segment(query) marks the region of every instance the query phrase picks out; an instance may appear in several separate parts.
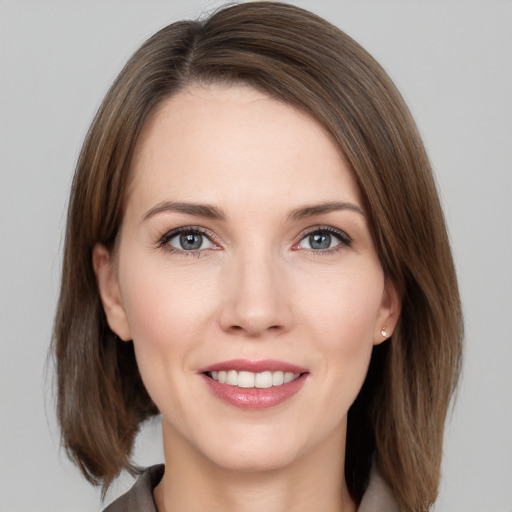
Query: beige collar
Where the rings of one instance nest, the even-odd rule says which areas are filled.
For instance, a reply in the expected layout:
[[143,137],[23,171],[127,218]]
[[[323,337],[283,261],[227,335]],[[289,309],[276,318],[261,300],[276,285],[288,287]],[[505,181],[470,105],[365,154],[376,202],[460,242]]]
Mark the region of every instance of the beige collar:
[[373,466],[370,476],[369,484],[357,512],[399,512],[400,509],[397,501],[391,489],[384,480],[378,471]]

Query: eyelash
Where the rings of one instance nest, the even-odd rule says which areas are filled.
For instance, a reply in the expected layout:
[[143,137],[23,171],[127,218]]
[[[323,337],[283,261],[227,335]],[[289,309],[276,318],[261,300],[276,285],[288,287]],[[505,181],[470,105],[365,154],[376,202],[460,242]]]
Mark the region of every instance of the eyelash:
[[210,231],[198,226],[185,226],[170,231],[163,235],[158,242],[157,247],[165,250],[169,253],[187,257],[202,257],[207,249],[201,250],[183,250],[173,247],[169,243],[172,239],[184,233],[191,234],[200,234],[208,239],[213,244],[218,245],[213,235]]
[[[350,236],[345,232],[332,227],[319,225],[308,229],[301,234],[298,242],[293,245],[292,250],[305,250],[316,256],[327,254],[332,254],[351,246],[352,240]],[[218,245],[213,235],[210,231],[198,226],[185,226],[170,231],[164,234],[158,241],[157,247],[165,250],[169,253],[187,257],[199,257],[204,255],[204,253],[211,249],[195,250],[184,250],[173,247],[169,243],[172,239],[184,233],[188,233],[192,234],[197,233],[205,237],[213,244]],[[333,247],[325,249],[301,249],[297,246],[307,237],[317,233],[327,233],[336,237],[340,243]]]
[[318,225],[311,228],[309,228],[300,235],[300,240],[292,247],[296,250],[301,250],[297,247],[303,240],[312,235],[318,233],[326,233],[335,237],[340,243],[333,247],[325,249],[304,249],[314,256],[318,256],[336,253],[352,245],[352,238],[344,231],[334,228],[331,226]]

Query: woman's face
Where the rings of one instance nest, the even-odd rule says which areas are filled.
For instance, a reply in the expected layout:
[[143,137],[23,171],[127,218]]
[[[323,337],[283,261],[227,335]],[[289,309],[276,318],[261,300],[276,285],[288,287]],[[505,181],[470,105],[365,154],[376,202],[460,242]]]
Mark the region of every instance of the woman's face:
[[325,448],[337,458],[344,447],[347,411],[358,394],[366,374],[373,345],[383,341],[382,328],[391,334],[400,308],[396,293],[386,282],[370,233],[358,188],[338,149],[316,121],[298,110],[246,86],[194,86],[166,100],[143,131],[134,156],[126,210],[115,254],[110,256],[102,246],[95,247],[94,264],[109,325],[124,340],[133,339],[138,364],[146,388],[162,414],[165,442],[224,468],[251,470],[281,468]]

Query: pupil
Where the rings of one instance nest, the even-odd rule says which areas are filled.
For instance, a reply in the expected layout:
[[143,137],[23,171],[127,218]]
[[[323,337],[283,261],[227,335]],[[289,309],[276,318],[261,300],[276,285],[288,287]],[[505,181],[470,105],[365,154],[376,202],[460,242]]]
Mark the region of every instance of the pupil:
[[318,233],[310,235],[309,240],[311,248],[316,249],[326,249],[330,247],[331,241],[331,235],[327,234]]
[[183,249],[188,250],[195,250],[200,248],[202,244],[202,234],[188,233],[180,235],[180,243]]

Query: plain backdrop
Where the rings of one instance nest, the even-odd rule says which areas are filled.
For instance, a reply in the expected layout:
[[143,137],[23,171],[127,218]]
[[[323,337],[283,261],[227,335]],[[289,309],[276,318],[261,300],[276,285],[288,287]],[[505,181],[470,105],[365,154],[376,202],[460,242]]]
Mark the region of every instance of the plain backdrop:
[[[62,238],[68,190],[81,142],[104,93],[130,54],[156,30],[176,19],[194,18],[220,4],[198,0],[128,0],[46,1],[6,0],[0,2],[0,511],[99,511],[102,507],[99,490],[89,486],[59,448],[59,434],[55,423],[51,365],[45,370],[59,280]],[[463,1],[403,0],[307,0],[294,2],[329,19],[357,40],[379,60],[398,85],[415,116],[432,160],[444,205],[458,270],[466,320],[466,340],[463,376],[455,409],[447,427],[442,486],[436,512],[512,512],[512,151],[512,1],[500,0]],[[147,423],[136,443],[136,461],[143,465],[162,461],[159,421]],[[130,486],[131,479],[123,476],[107,495],[107,503]]]

